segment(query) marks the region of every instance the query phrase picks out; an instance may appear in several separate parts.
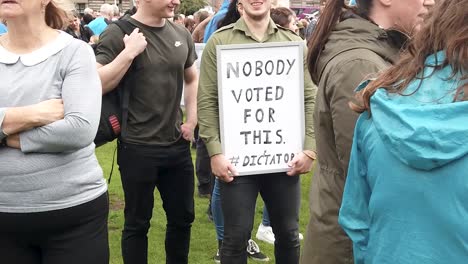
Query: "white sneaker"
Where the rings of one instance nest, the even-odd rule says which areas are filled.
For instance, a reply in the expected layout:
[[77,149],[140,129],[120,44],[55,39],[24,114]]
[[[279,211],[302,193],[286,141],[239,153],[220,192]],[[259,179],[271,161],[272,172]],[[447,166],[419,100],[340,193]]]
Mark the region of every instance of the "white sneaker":
[[259,240],[266,242],[270,244],[274,244],[275,240],[275,236],[272,230],[272,227],[270,226],[265,226],[261,223],[258,228],[258,230],[256,234],[256,238]]
[[263,262],[267,262],[269,261],[269,257],[262,253],[258,245],[254,240],[250,239],[249,239],[247,248],[246,249],[248,257],[249,257],[253,260]]
[[213,258],[214,262],[216,263],[220,263],[220,258],[219,249],[218,249],[214,257]]
[[304,238],[302,233],[299,233],[299,240],[303,240]]

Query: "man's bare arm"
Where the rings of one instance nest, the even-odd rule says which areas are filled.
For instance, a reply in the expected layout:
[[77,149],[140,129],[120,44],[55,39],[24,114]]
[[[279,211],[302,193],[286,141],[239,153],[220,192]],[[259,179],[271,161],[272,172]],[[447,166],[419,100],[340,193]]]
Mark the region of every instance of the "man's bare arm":
[[184,70],[184,76],[185,83],[184,94],[184,101],[186,112],[186,122],[181,126],[182,135],[186,140],[191,141],[193,138],[193,132],[195,127],[197,123],[197,101],[198,79],[198,72],[197,68],[195,64],[190,67]]
[[125,74],[127,72],[135,57],[145,50],[147,43],[145,38],[142,33],[140,33],[137,27],[130,35],[125,35],[123,40],[125,44],[125,48],[111,63],[104,65],[97,63],[98,72],[102,83],[103,94],[112,91],[119,83]]

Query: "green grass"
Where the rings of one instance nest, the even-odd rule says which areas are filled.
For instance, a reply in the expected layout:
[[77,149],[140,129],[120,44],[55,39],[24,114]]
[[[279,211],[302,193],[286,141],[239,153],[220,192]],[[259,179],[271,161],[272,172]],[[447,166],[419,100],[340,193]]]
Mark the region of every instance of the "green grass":
[[[217,247],[217,243],[214,224],[208,220],[206,212],[208,204],[208,199],[199,198],[195,189],[195,209],[196,217],[192,229],[189,260],[189,264],[210,264],[214,263],[212,258],[216,251]],[[123,194],[118,167],[119,166],[115,165],[112,180],[109,186],[110,203],[109,226],[109,240],[111,257],[110,264],[118,264],[123,263],[120,248],[121,232],[123,225],[123,209],[124,205]],[[148,263],[153,264],[161,264],[165,263],[164,241],[166,220],[164,212],[161,205],[161,200],[156,189],[155,196],[155,206],[149,234],[149,242]],[[300,231],[305,235],[306,226],[309,218],[308,201],[308,195],[311,178],[311,173],[301,176],[302,194],[301,201],[300,224]],[[111,169],[112,157],[115,147],[115,143],[111,143],[97,149],[96,153],[104,172],[105,177],[107,178]],[[256,212],[254,228],[251,235],[254,237],[262,217],[263,202],[259,196]],[[255,239],[264,253],[271,258],[270,263],[274,263],[273,245],[262,242]],[[192,152],[193,161],[195,159],[194,151]],[[250,264],[255,262],[249,260]]]

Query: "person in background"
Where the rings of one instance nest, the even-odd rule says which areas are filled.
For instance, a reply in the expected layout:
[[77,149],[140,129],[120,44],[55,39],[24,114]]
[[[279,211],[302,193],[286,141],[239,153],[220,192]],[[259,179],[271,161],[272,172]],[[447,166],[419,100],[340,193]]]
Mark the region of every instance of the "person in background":
[[208,11],[203,9],[200,9],[200,10],[194,13],[193,18],[195,22],[195,27],[209,17],[210,15]]
[[193,32],[192,33],[192,37],[195,43],[203,43],[203,41],[205,29],[207,25],[211,18],[211,17],[208,11],[204,10],[198,10],[194,15],[195,23],[195,27]]
[[212,0],[212,13],[216,14],[220,9],[224,1],[225,0]]
[[308,42],[312,34],[315,30],[319,18],[321,13],[322,13],[324,6],[325,8],[326,1],[324,0],[320,0],[319,12],[318,15],[314,16],[310,19],[309,20],[309,24],[308,22],[307,26],[304,31],[304,39]]
[[83,14],[84,15],[88,14],[92,16],[94,15],[94,10],[88,7],[84,9]]
[[305,40],[305,34],[306,28],[304,26],[303,22],[299,21],[297,23],[297,29],[298,27],[297,33],[301,38]]
[[328,0],[324,8],[314,32],[308,42],[309,52],[309,70],[313,80],[318,86],[317,100],[314,114],[317,148],[318,162],[311,185],[309,202],[310,216],[301,262],[305,264],[348,264],[353,263],[352,243],[338,223],[338,213],[341,203],[344,185],[346,178],[354,128],[358,115],[348,107],[348,103],[353,97],[355,89],[361,81],[370,75],[382,71],[398,60],[399,53],[411,35],[416,31],[433,4],[434,0],[397,0],[387,4],[377,0],[357,0],[357,6],[352,8],[346,5],[347,0]]
[[98,36],[107,28],[108,24],[112,22],[113,15],[114,11],[114,8],[109,4],[102,4],[100,10],[100,16],[91,21],[88,25],[90,29],[94,32],[94,34]]
[[185,28],[191,33],[193,33],[195,26],[195,20],[193,18],[189,17],[187,17],[186,19],[185,17],[185,21],[184,24]]
[[68,27],[64,30],[73,37],[77,39],[79,39],[87,43],[92,44],[94,43],[91,39],[94,34],[90,28],[86,26],[81,25],[81,21],[80,21],[78,13],[75,11],[71,11],[73,12],[69,12],[68,16],[70,20]]
[[275,23],[276,24],[282,27],[287,28],[296,33],[297,35],[298,31],[298,28],[295,14],[291,9],[284,7],[278,7],[272,9],[270,15],[272,19]]
[[210,20],[205,28],[203,43],[207,43],[207,42],[210,37],[218,28],[218,24],[220,20],[222,20],[228,11],[229,6],[231,2],[232,1],[236,1],[238,0],[224,0],[222,3],[221,7],[219,9]]
[[308,19],[304,18],[297,21],[298,33],[298,35],[303,39],[305,40],[305,37],[306,31],[310,23],[309,23]]
[[[243,13],[242,4],[237,1],[239,0],[231,0],[227,8],[227,12],[221,17],[217,25],[216,26],[216,30],[234,23],[236,23]],[[209,37],[213,36],[211,34]]]
[[0,16],[8,22],[9,31],[0,37],[0,206],[0,252],[3,263],[34,264],[38,263],[109,264],[108,230],[107,225],[109,208],[106,182],[95,154],[94,138],[99,124],[102,92],[93,52],[89,45],[60,30],[69,21],[66,12],[58,1],[28,0],[30,1],[3,2],[0,6]]
[[88,26],[89,23],[95,19],[94,16],[93,16],[90,14],[84,14],[82,17],[82,23],[84,26]]
[[173,17],[173,21],[174,23],[182,26],[185,27],[185,18],[183,14],[177,14]]
[[467,16],[468,0],[439,0],[428,20],[414,37],[398,63],[384,72],[374,81],[363,83],[359,88],[358,100],[352,107],[361,114],[357,121],[341,209],[339,215],[339,222],[353,242],[355,264],[396,264],[429,263],[434,264],[465,263],[468,258],[468,229],[466,223],[468,216],[468,180],[466,172],[468,167],[468,24]]
[[120,10],[118,6],[116,5],[111,5],[113,9],[112,21],[116,21],[116,20],[120,19]]

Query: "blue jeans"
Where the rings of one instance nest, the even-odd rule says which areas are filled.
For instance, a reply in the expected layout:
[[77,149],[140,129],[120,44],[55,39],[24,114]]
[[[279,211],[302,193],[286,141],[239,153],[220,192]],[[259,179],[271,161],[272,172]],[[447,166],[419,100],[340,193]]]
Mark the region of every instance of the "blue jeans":
[[[219,240],[223,240],[224,236],[224,219],[222,210],[221,205],[220,184],[218,179],[216,179],[215,182],[211,198],[211,209],[213,217],[213,221],[215,225],[216,229],[217,239]],[[263,210],[263,214],[262,223],[265,226],[270,226],[270,220],[267,208],[264,206]]]
[[269,212],[271,220],[271,226],[275,235],[275,259],[277,264],[299,264],[300,245],[298,233],[299,223],[300,191],[300,180],[299,176],[287,176],[286,173],[271,173],[273,174],[255,175],[236,177],[231,183],[220,182],[221,200],[222,208],[224,219],[224,237],[221,252],[221,263],[226,264],[247,264],[247,257],[246,248],[252,230],[255,211],[255,205],[259,192],[262,197]]

